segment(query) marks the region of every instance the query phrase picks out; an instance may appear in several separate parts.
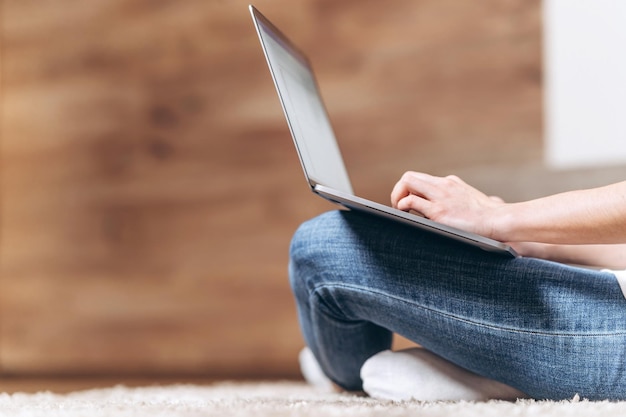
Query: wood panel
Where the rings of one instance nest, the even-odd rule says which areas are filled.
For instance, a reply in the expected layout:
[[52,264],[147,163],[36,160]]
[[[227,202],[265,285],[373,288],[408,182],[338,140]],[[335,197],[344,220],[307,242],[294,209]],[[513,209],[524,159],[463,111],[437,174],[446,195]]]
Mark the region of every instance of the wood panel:
[[[0,269],[0,364],[5,374],[42,373],[200,373],[216,375],[294,375],[297,371],[295,357],[301,343],[286,271],[290,236],[300,222],[331,207],[308,193],[244,1],[158,1],[132,0],[47,2],[7,0],[3,1],[2,186]],[[375,200],[386,201],[393,182],[407,168],[441,173],[506,164],[522,167],[541,159],[541,68],[539,0],[458,2],[451,0],[337,1],[333,0],[261,1],[256,5],[311,55],[357,191]]]

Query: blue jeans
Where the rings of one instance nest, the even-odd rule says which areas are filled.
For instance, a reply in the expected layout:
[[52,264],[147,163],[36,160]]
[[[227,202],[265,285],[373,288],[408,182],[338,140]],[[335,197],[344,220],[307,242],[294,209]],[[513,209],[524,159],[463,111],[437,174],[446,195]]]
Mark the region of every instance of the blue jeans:
[[306,222],[297,231],[292,241],[290,255],[290,277],[304,339],[329,378],[347,390],[361,389],[360,368],[366,359],[378,352],[390,348],[393,332],[399,334],[463,368],[514,387],[535,398],[546,399],[568,399],[576,394],[592,400],[609,399],[626,400],[626,301],[614,275],[531,258],[509,259],[380,218],[355,212],[333,211]]

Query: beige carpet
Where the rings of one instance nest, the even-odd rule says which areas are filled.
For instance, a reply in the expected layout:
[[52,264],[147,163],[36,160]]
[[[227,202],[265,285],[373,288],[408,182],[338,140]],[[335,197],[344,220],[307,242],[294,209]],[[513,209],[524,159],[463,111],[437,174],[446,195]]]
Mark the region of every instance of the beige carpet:
[[136,416],[156,417],[229,416],[277,417],[284,416],[383,416],[387,417],[404,416],[436,417],[443,416],[483,417],[524,416],[552,416],[556,417],[579,416],[601,416],[606,417],[626,415],[626,402],[589,402],[575,398],[561,402],[533,401],[506,402],[496,401],[480,403],[454,402],[453,403],[389,402],[350,395],[320,392],[302,383],[294,382],[268,382],[264,383],[222,383],[211,385],[179,385],[130,388],[119,386],[111,388],[81,391],[63,395],[43,392],[34,394],[0,394],[0,416],[92,417],[111,416],[119,417]]

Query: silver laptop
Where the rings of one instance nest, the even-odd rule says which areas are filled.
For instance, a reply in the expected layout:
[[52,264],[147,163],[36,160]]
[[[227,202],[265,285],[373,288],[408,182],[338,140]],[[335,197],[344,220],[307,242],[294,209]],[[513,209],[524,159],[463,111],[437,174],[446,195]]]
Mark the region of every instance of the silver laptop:
[[467,232],[435,222],[425,218],[365,199],[355,196],[338,146],[319,92],[311,66],[307,57],[265,17],[251,4],[249,8],[264,52],[307,180],[313,192],[330,201],[349,209],[366,212],[404,223],[411,226],[509,257],[517,257],[515,251],[508,245],[476,234]]

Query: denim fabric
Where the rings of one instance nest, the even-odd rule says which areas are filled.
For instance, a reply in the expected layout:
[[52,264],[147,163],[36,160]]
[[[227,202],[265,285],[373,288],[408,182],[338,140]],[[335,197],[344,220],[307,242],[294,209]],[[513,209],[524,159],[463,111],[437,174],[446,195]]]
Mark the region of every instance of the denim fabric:
[[400,334],[452,362],[476,373],[512,386],[535,398],[548,399],[567,399],[577,394],[588,399],[626,399],[626,301],[614,275],[530,258],[509,259],[380,218],[355,212],[333,211],[306,222],[297,231],[291,243],[290,277],[304,338],[329,378],[344,388],[355,390],[362,388],[359,372],[364,361],[377,352],[390,348],[393,332]]

